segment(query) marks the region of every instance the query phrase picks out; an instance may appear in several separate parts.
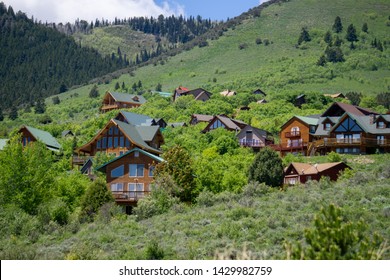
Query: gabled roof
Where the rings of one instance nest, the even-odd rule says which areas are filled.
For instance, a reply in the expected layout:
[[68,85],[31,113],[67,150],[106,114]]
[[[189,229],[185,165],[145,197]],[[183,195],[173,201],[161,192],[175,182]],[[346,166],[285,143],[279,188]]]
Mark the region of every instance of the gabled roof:
[[253,94],[264,94],[262,95],[266,96],[266,93],[259,88],[255,90],[254,89]]
[[153,123],[154,119],[149,116],[140,114],[132,113],[133,112],[120,111],[116,117],[113,119],[119,119],[120,116],[122,116],[125,121],[125,122],[138,126],[151,126]]
[[106,92],[106,95],[111,95],[114,100],[118,102],[131,103],[135,103],[142,104],[146,102],[145,98],[143,96],[139,95],[135,95],[126,93],[110,92]]
[[8,141],[8,139],[0,139],[0,150],[3,150],[6,145]]
[[[390,134],[390,128],[377,128],[377,124],[374,119],[374,116],[365,116],[367,115],[361,116],[357,116],[349,113],[345,113],[342,117],[340,117],[338,124],[337,124],[330,130],[332,131],[338,127],[341,122],[347,117],[349,117],[355,121],[359,127],[367,133],[374,134]],[[380,115],[383,117],[387,117],[387,115]],[[375,117],[378,118],[378,116]]]
[[309,117],[299,116],[295,116],[299,119],[305,123],[309,125],[317,125],[318,123],[318,118]]
[[194,89],[192,90],[188,90],[188,88],[185,92],[185,90],[183,90],[187,88],[181,88],[176,89],[175,92],[174,99],[177,97],[182,96],[193,95],[195,100],[199,100],[202,95],[206,95],[208,99],[211,97],[211,93],[201,88]]
[[237,94],[237,92],[228,90],[226,90],[222,92],[219,93],[223,96],[228,97],[233,96]]
[[232,130],[239,131],[244,127],[247,125],[247,124],[242,121],[238,120],[232,119],[224,115],[217,115],[211,120],[207,126],[203,131],[204,132],[210,131],[209,130],[210,126],[216,121],[218,120],[222,122],[227,129]]
[[318,125],[316,131],[314,135],[317,136],[325,136],[329,135],[330,130],[325,130],[324,127],[323,123],[327,121],[329,121],[334,124],[337,124],[340,118],[341,117],[320,117],[318,120]]
[[332,168],[339,165],[347,165],[343,162],[325,163],[321,164],[317,164],[313,165],[305,163],[292,162],[285,170],[286,175],[290,175],[286,172],[292,168],[294,168],[299,175],[314,175],[320,173],[324,171]]
[[41,141],[43,143],[47,146],[47,148],[52,150],[57,151],[61,149],[61,146],[53,136],[48,132],[25,125],[26,126],[21,127],[19,131],[20,133],[23,128],[24,128],[30,132],[33,137],[37,140]]
[[192,120],[196,118],[198,122],[210,122],[214,117],[213,115],[209,115],[197,114],[193,114],[192,116]]
[[263,138],[267,140],[272,140],[272,138],[271,134],[267,131],[254,127],[250,125],[247,125],[243,128],[242,128],[240,132],[237,136],[238,137],[240,137],[243,132],[246,131],[251,131],[257,136]]
[[350,113],[359,116],[369,115],[372,114],[376,115],[379,113],[372,111],[372,110],[353,105],[340,102],[335,102],[320,116],[324,117],[329,116],[334,116],[334,117],[343,115],[345,113]]
[[70,130],[64,130],[61,135],[63,136],[61,137],[65,137],[69,135],[74,136],[73,132]]
[[97,172],[98,171],[106,172],[106,167],[110,164],[128,155],[137,151],[149,157],[158,162],[160,162],[164,161],[164,159],[148,152],[138,148],[135,148],[127,152],[121,156],[117,157],[106,163],[96,168]]
[[149,139],[153,138],[151,135],[153,131],[157,133],[160,129],[156,126],[151,127],[143,126],[138,127],[132,124],[129,124],[115,119],[111,119],[88,143],[76,149],[79,151],[90,152],[89,146],[106,130],[108,126],[112,123],[117,126],[120,130],[134,145],[153,153],[159,154],[163,153],[161,151],[152,147],[148,145],[145,141],[150,141]]

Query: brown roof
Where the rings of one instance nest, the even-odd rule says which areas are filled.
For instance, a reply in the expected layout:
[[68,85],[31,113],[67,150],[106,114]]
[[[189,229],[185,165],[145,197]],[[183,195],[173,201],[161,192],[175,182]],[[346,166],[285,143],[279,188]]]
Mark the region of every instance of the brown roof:
[[[377,115],[378,113],[373,111],[370,109],[363,108],[358,106],[356,106],[349,104],[338,102],[334,102],[322,115],[322,117],[331,116],[335,116],[333,115],[332,115],[332,111],[336,111],[334,110],[338,108],[337,107],[343,110],[344,112],[354,114],[352,115],[362,116],[371,114],[375,114]],[[342,113],[340,116],[343,115]]]
[[210,122],[213,118],[215,116],[210,115],[194,114],[192,115],[192,119],[196,118],[198,122]]
[[228,97],[233,96],[237,94],[235,91],[226,90],[220,93],[222,96]]
[[330,169],[340,164],[345,164],[342,162],[329,163],[317,164],[313,165],[305,163],[301,163],[293,162],[291,164],[298,173],[300,175],[312,175],[317,174],[324,171],[328,169]]

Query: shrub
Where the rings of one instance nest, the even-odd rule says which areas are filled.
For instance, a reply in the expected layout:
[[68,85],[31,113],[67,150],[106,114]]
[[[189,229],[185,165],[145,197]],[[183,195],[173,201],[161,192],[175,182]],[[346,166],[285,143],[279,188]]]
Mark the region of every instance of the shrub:
[[282,161],[278,154],[270,148],[266,147],[259,152],[250,167],[249,172],[249,181],[255,181],[266,184],[273,187],[277,187],[281,186],[283,179],[283,168]]
[[287,259],[332,260],[339,260],[380,259],[383,247],[382,239],[377,233],[371,238],[365,233],[367,226],[362,220],[356,223],[345,221],[342,216],[341,209],[332,204],[322,209],[320,215],[317,215],[314,220],[314,227],[305,230],[305,239],[307,244],[304,248],[300,243],[294,246],[287,244]]
[[333,152],[330,152],[327,156],[328,161],[333,162],[338,162],[342,161],[341,155],[337,153],[332,151]]
[[145,250],[145,259],[150,260],[160,260],[164,259],[165,253],[163,249],[161,248],[156,240],[152,240],[148,245]]

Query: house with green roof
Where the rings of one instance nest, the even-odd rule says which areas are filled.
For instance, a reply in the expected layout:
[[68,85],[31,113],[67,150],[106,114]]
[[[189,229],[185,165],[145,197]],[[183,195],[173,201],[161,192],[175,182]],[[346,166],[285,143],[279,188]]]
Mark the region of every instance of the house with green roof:
[[314,140],[314,135],[316,131],[318,122],[318,118],[316,117],[294,116],[290,119],[281,127],[279,144],[271,145],[272,148],[277,151],[283,156],[289,153],[307,155],[308,147],[309,143]]
[[115,199],[116,203],[125,207],[127,213],[131,213],[131,207],[137,204],[138,201],[150,193],[154,178],[154,170],[156,165],[164,160],[156,155],[139,148],[135,148],[128,151],[122,155],[96,168],[96,170],[105,173],[106,177],[107,187],[112,193]]
[[164,128],[168,125],[167,124],[162,118],[153,118],[149,116],[141,114],[139,114],[131,112],[124,111],[120,111],[116,117],[114,119],[124,122],[132,124],[136,126],[159,126],[160,128]]
[[25,146],[32,142],[39,141],[46,145],[47,148],[55,152],[59,152],[60,151],[62,147],[61,146],[55,138],[48,132],[28,126],[24,125],[19,129],[18,133],[21,134],[21,139],[23,146]]
[[144,97],[140,95],[136,95],[125,93],[111,92],[107,91],[104,96],[100,110],[103,113],[113,110],[127,108],[131,108],[138,107],[145,103],[146,101]]

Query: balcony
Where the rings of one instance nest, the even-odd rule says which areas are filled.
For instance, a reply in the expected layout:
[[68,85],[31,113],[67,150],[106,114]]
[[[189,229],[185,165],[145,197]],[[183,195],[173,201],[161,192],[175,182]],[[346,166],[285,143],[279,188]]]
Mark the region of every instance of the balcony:
[[301,137],[301,132],[299,131],[292,131],[290,132],[286,132],[285,135],[286,138]]
[[322,139],[314,142],[315,147],[351,147],[356,146],[377,147],[390,147],[390,141],[387,139],[365,138],[329,138],[325,139]]
[[270,147],[276,151],[303,151],[307,149],[308,145],[308,143],[306,142],[300,142],[298,143],[289,143],[277,144],[269,145]]
[[263,142],[262,142],[258,140],[248,140],[242,139],[239,141],[240,145],[240,146],[247,147],[262,147],[264,146]]
[[116,202],[134,202],[139,200],[150,194],[150,191],[111,191]]

